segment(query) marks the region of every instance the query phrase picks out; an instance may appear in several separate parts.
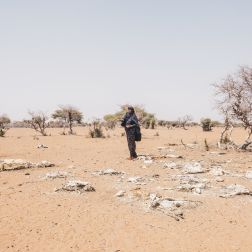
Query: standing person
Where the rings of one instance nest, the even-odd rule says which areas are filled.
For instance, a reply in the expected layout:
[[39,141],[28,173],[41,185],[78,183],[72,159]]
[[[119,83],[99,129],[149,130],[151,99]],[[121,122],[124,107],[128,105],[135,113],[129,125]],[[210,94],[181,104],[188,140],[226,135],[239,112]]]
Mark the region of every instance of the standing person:
[[125,129],[127,138],[128,146],[130,153],[130,157],[127,159],[132,160],[137,158],[136,147],[136,142],[135,144],[136,138],[136,132],[139,128],[140,130],[138,119],[135,113],[134,107],[130,106],[128,108],[128,112],[125,115],[122,120],[121,127],[122,125]]

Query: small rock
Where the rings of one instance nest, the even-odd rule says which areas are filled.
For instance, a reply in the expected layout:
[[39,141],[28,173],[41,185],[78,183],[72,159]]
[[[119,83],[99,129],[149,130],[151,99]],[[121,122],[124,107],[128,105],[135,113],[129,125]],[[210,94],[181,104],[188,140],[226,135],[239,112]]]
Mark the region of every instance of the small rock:
[[177,168],[177,164],[175,162],[171,162],[169,163],[165,163],[163,166],[164,170],[166,168],[173,169]]
[[119,175],[124,174],[122,172],[118,172],[112,169],[105,169],[107,170],[102,170],[98,172],[98,175],[112,175],[110,176],[115,175]]
[[245,177],[249,179],[252,179],[252,171],[248,171],[248,173],[247,171]]
[[89,182],[78,181],[76,180],[74,181],[68,181],[62,188],[63,190],[68,191],[74,191],[81,192],[86,191],[90,192],[95,191],[95,188],[92,186],[91,186]]
[[194,189],[194,192],[197,194],[201,194],[202,193],[202,189],[198,187]]
[[216,182],[224,182],[224,179],[221,177],[217,177],[216,180]]
[[46,161],[42,161],[36,164],[36,167],[40,168],[53,167],[56,165],[50,162],[45,160]]
[[40,144],[36,147],[39,148],[47,148],[49,147],[43,144]]
[[177,158],[182,159],[183,157],[179,155],[169,154],[165,156],[168,158]]
[[233,185],[226,186],[221,189],[221,192],[219,196],[225,198],[232,197],[238,195],[249,195],[251,194],[250,190],[245,187],[241,185],[235,184],[231,184]]
[[182,184],[177,187],[177,190],[184,192],[188,192],[192,191],[198,194],[201,194],[203,189],[205,189],[207,187],[205,183],[200,183],[192,184],[188,183],[186,184]]
[[124,196],[126,192],[122,190],[118,191],[115,195],[117,197],[123,197]]
[[132,183],[136,183],[141,182],[144,180],[143,178],[139,176],[134,176],[136,177],[129,177],[127,181]]
[[227,153],[221,152],[209,152],[209,154],[216,155],[225,155]]
[[45,176],[45,178],[51,179],[62,178],[66,178],[68,174],[67,172],[58,171],[58,172],[47,173]]
[[204,173],[205,171],[200,163],[196,162],[192,163],[188,163],[184,165],[184,169],[185,173],[191,174]]
[[225,173],[221,167],[219,166],[215,166],[211,169],[210,173],[214,176],[221,176],[225,174]]
[[34,167],[34,164],[30,162],[20,159],[3,159],[5,160],[0,160],[0,171],[15,170],[26,169]]
[[165,200],[161,200],[160,203],[160,207],[167,208],[177,207],[181,207],[184,203],[183,201],[177,200],[167,199],[163,199]]
[[149,165],[153,163],[153,160],[146,160],[145,159],[144,164]]

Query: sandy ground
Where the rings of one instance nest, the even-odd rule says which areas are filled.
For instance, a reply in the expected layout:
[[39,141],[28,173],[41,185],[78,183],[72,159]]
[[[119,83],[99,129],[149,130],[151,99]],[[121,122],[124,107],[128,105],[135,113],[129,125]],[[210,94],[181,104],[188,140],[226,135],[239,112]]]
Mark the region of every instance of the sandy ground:
[[[76,136],[64,136],[59,134],[62,129],[50,129],[51,136],[34,138],[35,133],[29,129],[11,129],[5,138],[0,138],[0,159],[23,159],[33,162],[45,160],[55,163],[56,167],[46,168],[35,168],[23,170],[0,172],[0,251],[106,251],[159,251],[174,252],[219,251],[223,252],[242,251],[252,252],[252,197],[248,195],[240,195],[230,198],[222,198],[217,194],[222,186],[236,183],[247,187],[252,191],[252,179],[248,179],[243,176],[223,176],[225,182],[216,182],[214,177],[206,172],[197,176],[210,180],[210,189],[198,194],[191,192],[179,192],[175,189],[178,182],[171,179],[172,175],[182,174],[182,169],[163,169],[164,162],[179,162],[183,164],[199,160],[206,169],[215,164],[220,165],[225,169],[236,174],[243,174],[252,169],[252,154],[232,151],[221,151],[226,154],[219,155],[215,146],[221,130],[215,128],[213,132],[204,132],[199,128],[192,128],[187,131],[180,129],[173,130],[163,129],[143,131],[144,137],[142,142],[138,144],[138,152],[160,156],[169,153],[183,156],[183,159],[171,158],[157,160],[150,164],[144,164],[144,160],[130,161],[126,160],[128,153],[125,137],[121,137],[122,129],[106,133],[111,138],[101,139],[91,139],[86,137],[87,129],[78,127]],[[200,202],[197,207],[184,210],[184,219],[178,221],[161,211],[149,208],[145,202],[151,192],[166,197],[190,200]],[[61,188],[64,183],[71,179],[76,179],[90,182],[95,188],[96,192],[85,192],[81,194],[74,192],[55,192],[55,188]],[[111,168],[117,171],[125,172],[125,176],[101,176],[92,174],[97,170],[101,170]],[[44,179],[45,174],[54,171],[65,171],[69,173],[68,178]],[[145,179],[145,183],[136,184],[127,182],[127,177],[140,176]],[[234,139],[240,143],[245,137],[244,130],[236,129],[234,133]],[[179,143],[182,138],[185,143],[199,143],[192,148],[186,148]],[[120,198],[114,196],[120,190],[126,190],[125,196]],[[204,148],[204,138],[210,146],[210,151],[206,152]],[[46,144],[48,149],[37,149],[38,144]],[[168,147],[159,151],[158,147]],[[160,136],[154,136],[158,130]]]

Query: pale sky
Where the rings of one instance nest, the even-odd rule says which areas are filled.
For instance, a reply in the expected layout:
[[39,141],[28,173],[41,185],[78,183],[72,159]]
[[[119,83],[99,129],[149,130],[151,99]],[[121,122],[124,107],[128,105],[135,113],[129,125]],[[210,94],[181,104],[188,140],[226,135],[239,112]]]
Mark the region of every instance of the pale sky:
[[156,114],[158,118],[172,120],[189,113],[196,120],[205,117],[220,118],[214,108],[214,91],[211,84],[220,80],[228,74],[236,71],[240,65],[252,65],[252,0],[177,0],[78,0],[0,0],[0,114],[6,113],[14,120],[26,118],[28,110],[36,111],[41,110],[51,113],[59,105],[70,104],[80,109],[86,118],[101,117],[105,114],[116,112],[120,104],[128,103],[145,105],[147,110]]

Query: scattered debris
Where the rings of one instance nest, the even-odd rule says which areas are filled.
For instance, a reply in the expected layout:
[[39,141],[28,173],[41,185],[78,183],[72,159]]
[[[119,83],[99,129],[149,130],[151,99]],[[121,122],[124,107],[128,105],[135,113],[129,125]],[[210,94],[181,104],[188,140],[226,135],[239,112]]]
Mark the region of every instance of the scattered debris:
[[182,184],[178,186],[177,185],[177,190],[184,192],[193,192],[197,194],[201,194],[203,190],[207,188],[207,184],[205,183],[198,183],[192,184],[188,183],[186,184]]
[[197,207],[200,203],[200,202],[185,200],[180,200],[168,198],[162,198],[162,197],[155,194],[150,194],[149,199],[149,207],[152,209],[159,210],[178,221],[182,219],[184,219],[184,215],[183,210]]
[[86,191],[88,192],[92,192],[96,190],[95,189],[89,182],[86,182],[75,180],[71,181],[69,181],[60,189],[55,190],[57,191],[73,191],[77,192],[82,193]]
[[241,185],[235,184],[231,184],[233,185],[224,186],[221,190],[221,194],[219,195],[220,197],[227,198],[232,197],[238,195],[251,195],[251,191],[245,187]]
[[179,185],[175,188],[179,191],[186,192],[193,192],[197,194],[201,194],[203,191],[203,190],[208,188],[209,186],[209,181],[206,179],[201,179],[194,175],[189,175],[189,174],[187,175],[178,175],[172,176],[172,180],[179,180]]

